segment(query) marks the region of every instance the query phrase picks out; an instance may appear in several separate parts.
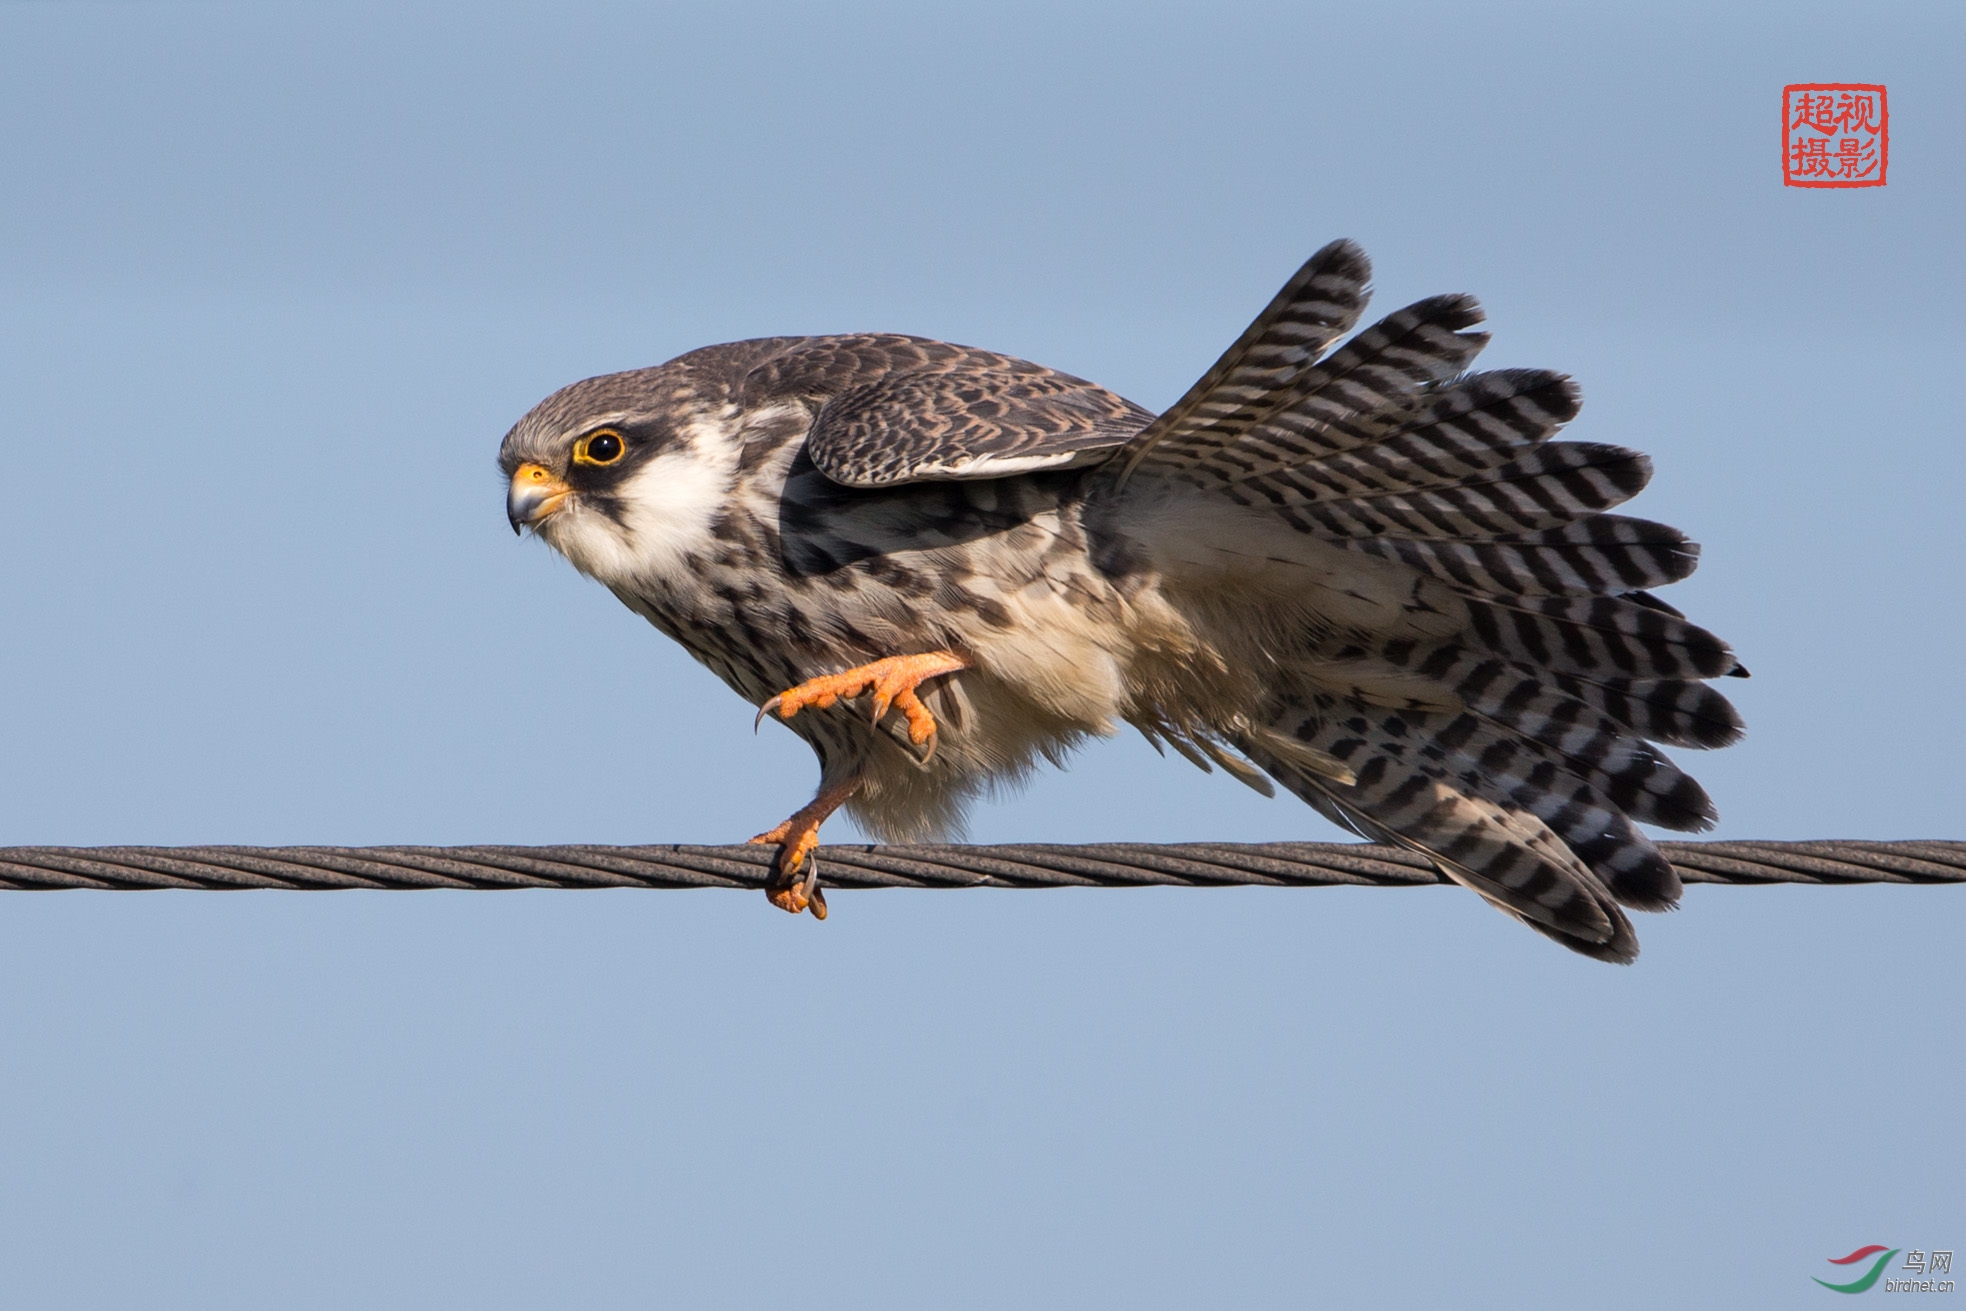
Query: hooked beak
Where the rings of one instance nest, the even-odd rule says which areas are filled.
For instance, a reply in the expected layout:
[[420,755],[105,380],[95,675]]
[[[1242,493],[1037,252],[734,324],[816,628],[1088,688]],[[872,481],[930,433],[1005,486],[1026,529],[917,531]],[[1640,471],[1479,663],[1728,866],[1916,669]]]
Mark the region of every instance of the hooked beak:
[[513,474],[508,492],[507,507],[508,520],[517,535],[523,527],[537,525],[558,510],[572,491],[566,483],[539,464],[528,462],[520,466]]

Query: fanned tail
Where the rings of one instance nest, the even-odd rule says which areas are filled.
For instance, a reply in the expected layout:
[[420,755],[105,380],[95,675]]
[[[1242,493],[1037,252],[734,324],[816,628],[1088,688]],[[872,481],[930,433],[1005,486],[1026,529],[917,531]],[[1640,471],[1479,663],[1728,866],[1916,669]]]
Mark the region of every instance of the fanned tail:
[[[1712,826],[1716,812],[1703,790],[1655,746],[1722,747],[1741,736],[1739,715],[1705,680],[1744,673],[1727,645],[1648,592],[1691,575],[1699,548],[1671,527],[1610,512],[1644,489],[1653,469],[1644,454],[1599,443],[1550,440],[1581,406],[1574,383],[1546,369],[1464,372],[1486,342],[1479,305],[1469,296],[1435,296],[1399,311],[1325,354],[1366,303],[1369,264],[1356,246],[1340,241],[1317,253],[1197,387],[1121,449],[1121,476],[1189,490],[1241,507],[1218,552],[1275,569],[1277,522],[1320,546],[1373,559],[1350,583],[1307,567],[1294,621],[1267,614],[1221,643],[1232,650],[1256,648],[1274,670],[1254,704],[1209,730],[1323,813],[1359,833],[1424,852],[1451,878],[1565,946],[1602,960],[1631,961],[1639,948],[1619,904],[1656,911],[1676,904],[1680,880],[1636,824],[1694,831]],[[1210,624],[1236,622],[1198,604]]]

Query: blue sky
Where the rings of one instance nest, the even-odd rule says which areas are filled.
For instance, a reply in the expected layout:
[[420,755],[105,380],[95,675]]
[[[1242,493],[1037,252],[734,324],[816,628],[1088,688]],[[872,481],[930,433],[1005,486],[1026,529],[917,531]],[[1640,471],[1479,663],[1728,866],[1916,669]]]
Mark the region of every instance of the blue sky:
[[[14,491],[0,525],[6,739],[0,754],[0,843],[731,841],[765,828],[810,793],[811,757],[601,590],[505,526],[494,452],[510,422],[560,384],[734,337],[877,328],[963,340],[1070,369],[1156,408],[1174,400],[1312,248],[1344,234],[1374,256],[1380,312],[1441,290],[1479,294],[1497,335],[1482,362],[1572,371],[1587,398],[1572,435],[1650,451],[1659,473],[1636,507],[1704,543],[1703,570],[1668,596],[1743,653],[1746,743],[1693,761],[1733,837],[1962,837],[1959,360],[1966,124],[1955,69],[1966,20],[1956,6],[968,6],[1,4],[0,427]],[[1454,891],[841,894],[823,927],[727,893],[0,897],[0,1286],[17,1306],[1304,1306],[1798,1306],[1854,1247],[1959,1244],[1958,1007],[1966,897],[1959,889],[1693,889],[1679,914],[1641,917],[1642,961],[1627,971],[1572,958]],[[1329,838],[1316,816],[1115,739],[973,817],[981,840]],[[1892,102],[1890,185],[1815,193],[1780,186],[1780,87],[1802,81],[1884,82]]]

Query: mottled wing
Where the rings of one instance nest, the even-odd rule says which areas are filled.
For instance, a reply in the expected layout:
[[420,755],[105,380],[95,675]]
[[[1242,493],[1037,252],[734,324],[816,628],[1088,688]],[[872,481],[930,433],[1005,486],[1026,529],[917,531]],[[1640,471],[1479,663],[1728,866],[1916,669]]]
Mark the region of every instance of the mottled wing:
[[949,373],[902,373],[854,389],[826,405],[808,438],[807,449],[815,464],[832,480],[853,487],[873,487],[928,480],[991,478],[1100,461],[1148,422],[1150,414],[1095,386],[1064,374],[975,369]]
[[1087,381],[1014,358],[939,342],[892,336],[811,338],[772,360],[746,388],[751,395],[800,393],[820,405],[805,447],[812,461],[830,479],[848,487],[871,488],[926,481],[985,479],[1100,462],[1152,420],[1151,413]]

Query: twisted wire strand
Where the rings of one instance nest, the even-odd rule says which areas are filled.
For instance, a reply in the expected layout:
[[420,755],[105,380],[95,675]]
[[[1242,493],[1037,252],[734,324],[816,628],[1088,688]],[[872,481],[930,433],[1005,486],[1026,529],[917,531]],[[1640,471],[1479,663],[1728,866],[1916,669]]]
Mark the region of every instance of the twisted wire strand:
[[[0,889],[450,889],[764,887],[773,848],[763,846],[569,846],[206,847],[0,847]],[[1267,843],[920,845],[835,845],[820,848],[820,883],[831,889],[1092,886],[1420,886],[1447,882],[1424,857],[1397,847],[1373,844],[1289,842]],[[1668,841],[1659,846],[1687,883],[1751,884],[1966,883],[1966,841]]]

